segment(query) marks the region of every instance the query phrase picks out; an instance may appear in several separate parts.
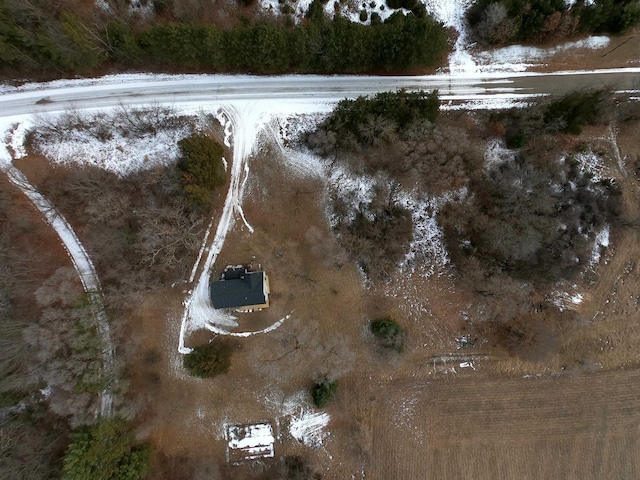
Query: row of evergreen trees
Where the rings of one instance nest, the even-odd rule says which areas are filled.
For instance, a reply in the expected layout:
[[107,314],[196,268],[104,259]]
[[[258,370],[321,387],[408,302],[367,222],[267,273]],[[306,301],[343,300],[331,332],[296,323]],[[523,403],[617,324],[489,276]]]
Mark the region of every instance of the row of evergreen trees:
[[384,22],[376,21],[369,26],[353,23],[343,17],[325,18],[322,4],[318,1],[313,3],[304,22],[294,25],[273,20],[254,23],[246,21],[237,27],[225,31],[215,26],[180,23],[157,23],[137,30],[123,21],[111,20],[100,26],[91,24],[70,12],[52,16],[44,9],[27,9],[18,2],[0,1],[0,65],[4,66],[5,74],[38,72],[86,74],[104,66],[213,71],[264,73],[270,74],[292,72],[337,73],[390,72],[436,65],[444,59],[447,48],[448,34],[443,25],[432,19],[421,8],[407,15],[395,14]]
[[581,33],[606,33],[619,34],[624,32],[640,21],[640,3],[636,0],[596,0],[589,2],[578,0],[569,8],[565,0],[477,0],[468,11],[468,20],[478,38],[486,43],[495,44],[507,44],[514,41],[546,42],[553,38],[568,37]]

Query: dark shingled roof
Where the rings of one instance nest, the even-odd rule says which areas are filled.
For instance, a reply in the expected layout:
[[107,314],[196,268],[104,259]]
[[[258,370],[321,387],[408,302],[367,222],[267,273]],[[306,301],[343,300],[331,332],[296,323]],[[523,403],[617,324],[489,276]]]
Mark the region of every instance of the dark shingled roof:
[[226,271],[223,275],[223,279],[219,281],[211,282],[210,289],[211,300],[215,308],[228,308],[261,305],[266,303],[264,288],[264,272],[248,272],[243,268],[241,269],[235,269]]

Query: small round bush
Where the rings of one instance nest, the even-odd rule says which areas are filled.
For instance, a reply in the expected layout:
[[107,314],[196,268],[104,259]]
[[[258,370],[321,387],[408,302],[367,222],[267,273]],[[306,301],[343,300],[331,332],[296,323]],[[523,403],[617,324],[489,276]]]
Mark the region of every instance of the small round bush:
[[325,407],[328,402],[333,398],[336,392],[337,388],[337,382],[332,380],[332,382],[325,378],[318,381],[314,386],[312,391],[312,395],[315,405],[319,408]]
[[227,373],[231,364],[232,348],[230,344],[224,341],[217,341],[213,343],[195,347],[191,353],[184,356],[184,366],[192,375],[202,378],[211,378],[221,374]]
[[399,353],[402,351],[404,343],[404,332],[401,326],[395,321],[388,317],[370,322],[370,329],[376,338],[380,346],[387,349],[392,349]]

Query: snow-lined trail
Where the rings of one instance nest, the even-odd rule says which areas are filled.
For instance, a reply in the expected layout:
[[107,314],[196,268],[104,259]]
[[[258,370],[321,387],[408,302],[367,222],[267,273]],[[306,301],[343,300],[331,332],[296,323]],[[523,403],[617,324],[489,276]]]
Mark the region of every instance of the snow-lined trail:
[[[110,327],[104,306],[101,288],[98,276],[92,261],[70,225],[62,215],[28,180],[23,173],[12,164],[12,155],[5,146],[0,153],[0,167],[11,183],[21,190],[29,199],[37,210],[41,212],[47,222],[54,230],[59,237],[78,274],[84,289],[90,300],[102,349],[102,358],[104,373],[107,380],[107,385],[101,393],[101,403],[100,416],[110,418],[113,414],[113,402],[112,387],[115,380],[114,374],[115,352],[111,336]],[[11,145],[19,145],[23,144],[16,137],[24,133],[24,128],[20,128],[12,138]]]

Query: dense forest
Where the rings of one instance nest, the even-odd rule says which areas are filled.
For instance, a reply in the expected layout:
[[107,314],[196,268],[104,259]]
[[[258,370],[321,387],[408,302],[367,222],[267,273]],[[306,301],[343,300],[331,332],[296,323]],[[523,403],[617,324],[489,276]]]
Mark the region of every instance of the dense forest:
[[551,40],[568,37],[581,33],[604,33],[619,34],[624,32],[640,20],[640,3],[636,0],[597,0],[593,2],[578,1],[569,7],[564,0],[479,0],[468,10],[468,19],[476,37],[485,44],[508,44],[514,42],[547,42]]
[[443,61],[447,50],[448,34],[444,27],[426,14],[424,8],[418,8],[406,15],[398,12],[383,22],[376,16],[368,26],[352,22],[337,15],[333,20],[326,17],[323,4],[318,0],[311,5],[304,21],[297,25],[290,21],[267,17],[251,21],[244,17],[232,28],[225,28],[212,24],[167,21],[157,16],[155,21],[141,23],[122,15],[79,11],[43,1],[22,2],[15,0],[0,0],[0,64],[3,75],[47,74],[51,76],[92,73],[104,68],[128,69],[126,68],[190,71],[270,73],[300,72],[335,73],[392,72],[437,66]]

